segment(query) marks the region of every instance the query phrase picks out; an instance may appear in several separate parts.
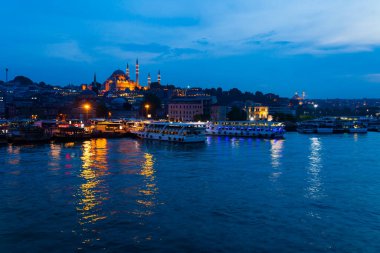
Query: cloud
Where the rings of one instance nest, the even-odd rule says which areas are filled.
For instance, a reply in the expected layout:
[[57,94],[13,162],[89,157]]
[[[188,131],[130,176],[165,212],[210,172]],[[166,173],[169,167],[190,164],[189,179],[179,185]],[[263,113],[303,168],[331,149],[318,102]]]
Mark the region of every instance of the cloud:
[[369,82],[376,83],[380,83],[380,73],[375,73],[371,74],[368,74],[364,76],[364,79]]
[[[308,0],[290,0],[282,2],[274,0],[228,0],[217,3],[212,0],[195,0],[191,1],[177,0],[165,0],[154,3],[147,0],[143,0],[131,4],[130,1],[126,1],[128,10],[136,15],[154,18],[158,21],[155,26],[139,23],[137,27],[155,41],[174,47],[205,49],[212,55],[245,53],[262,48],[277,47],[289,53],[300,54],[324,54],[368,51],[380,44],[380,14],[380,3],[376,0],[359,1],[355,0],[316,1]],[[160,26],[160,18],[165,20],[169,17],[192,18],[199,21],[192,26],[169,25],[165,22]],[[131,39],[138,39],[134,34]]]
[[63,42],[59,43],[49,44],[46,49],[46,53],[48,57],[62,58],[63,59],[71,61],[84,62],[90,62],[94,59],[87,54],[83,52],[76,41],[66,41],[68,42]]
[[165,45],[155,43],[143,44],[129,43],[125,43],[127,44],[120,44],[119,47],[124,50],[130,51],[143,52],[161,52],[166,51],[170,49],[170,47]]
[[[200,57],[218,57],[248,54],[254,52],[265,50],[272,50],[277,53],[286,55],[303,54],[320,55],[339,54],[368,51],[380,46],[380,8],[380,2],[373,0],[362,1],[352,0],[319,1],[311,0],[289,0],[285,1],[271,0],[226,0],[218,2],[211,0],[170,0],[152,1],[148,0],[132,1],[124,1],[110,4],[108,18],[103,18],[86,16],[85,21],[77,22],[83,26],[76,28],[88,31],[86,35],[76,35],[75,40],[49,45],[46,51],[49,56],[62,58],[67,60],[88,62],[94,60],[89,54],[99,57],[97,53],[117,58],[130,59],[136,56],[150,62],[167,61],[177,57],[181,59]],[[87,48],[81,47],[86,42]],[[98,4],[99,9],[103,4]]]
[[95,47],[94,51],[95,51],[99,54],[104,56],[122,60],[128,62],[134,62],[137,58],[142,62],[146,64],[153,63],[155,59],[161,55],[161,53],[160,52],[138,51],[125,49],[119,46],[115,45],[112,45],[108,46],[103,46]]
[[182,59],[190,59],[201,55],[205,52],[190,48],[170,48],[169,46],[154,44],[156,45],[134,45],[127,45],[122,45],[106,46],[96,47],[95,49],[98,53],[127,61],[132,62],[137,58],[146,64],[164,60],[168,60],[175,59],[175,60]]

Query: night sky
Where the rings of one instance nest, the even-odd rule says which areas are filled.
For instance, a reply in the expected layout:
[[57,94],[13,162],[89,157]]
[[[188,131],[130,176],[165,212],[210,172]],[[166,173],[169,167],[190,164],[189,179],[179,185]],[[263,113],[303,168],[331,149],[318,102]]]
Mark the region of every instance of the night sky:
[[347,98],[380,97],[380,2],[376,0],[357,1],[345,0],[324,1],[294,0],[281,1],[269,0],[197,0],[187,1],[181,0],[91,1],[87,0],[43,1],[2,1],[0,11],[1,32],[0,49],[0,66],[3,70],[0,80],[5,80],[5,68],[9,68],[10,79],[17,75],[25,75],[37,82],[42,81],[57,85],[78,84],[91,82],[95,71],[99,81],[103,82],[115,69],[125,70],[126,64],[130,65],[133,79],[135,59],[139,59],[141,84],[146,84],[146,77],[149,71],[154,82],[157,71],[161,70],[162,82],[179,86],[237,88],[241,90],[271,92],[288,97],[297,92],[305,91],[309,98]]

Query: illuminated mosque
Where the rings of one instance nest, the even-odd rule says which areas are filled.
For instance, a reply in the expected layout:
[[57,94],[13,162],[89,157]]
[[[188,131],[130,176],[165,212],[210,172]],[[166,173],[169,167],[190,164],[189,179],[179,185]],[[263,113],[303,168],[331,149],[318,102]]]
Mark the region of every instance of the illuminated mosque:
[[[139,82],[139,67],[138,58],[136,61],[136,80],[131,80],[130,75],[129,65],[127,63],[126,71],[118,70],[114,71],[110,77],[104,82],[104,91],[108,91],[112,90],[117,91],[124,91],[128,88],[131,92],[137,89],[148,89],[150,88],[151,80],[150,74],[148,74],[148,86],[146,87],[142,87]],[[160,71],[158,73],[158,82],[159,84],[161,80]]]

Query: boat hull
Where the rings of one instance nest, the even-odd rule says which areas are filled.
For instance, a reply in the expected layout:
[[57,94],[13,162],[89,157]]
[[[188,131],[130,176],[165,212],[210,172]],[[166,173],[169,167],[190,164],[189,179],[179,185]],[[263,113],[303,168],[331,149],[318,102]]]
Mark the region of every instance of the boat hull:
[[245,137],[262,138],[275,139],[279,139],[284,138],[284,134],[283,133],[279,133],[268,131],[263,131],[259,132],[253,131],[234,131],[228,130],[224,131],[220,131],[206,130],[206,134],[208,135],[219,136],[224,136],[241,137]]
[[186,136],[170,135],[166,135],[151,133],[145,133],[141,132],[136,134],[138,138],[149,140],[153,140],[170,142],[185,143],[195,143],[204,142],[206,141],[206,137],[205,135],[193,136]]
[[299,133],[306,134],[311,134],[316,133],[316,129],[297,129],[298,134]]
[[349,133],[367,133],[368,131],[368,129],[366,128],[350,128],[349,131]]
[[333,128],[317,128],[317,133],[324,134],[329,134],[333,133]]

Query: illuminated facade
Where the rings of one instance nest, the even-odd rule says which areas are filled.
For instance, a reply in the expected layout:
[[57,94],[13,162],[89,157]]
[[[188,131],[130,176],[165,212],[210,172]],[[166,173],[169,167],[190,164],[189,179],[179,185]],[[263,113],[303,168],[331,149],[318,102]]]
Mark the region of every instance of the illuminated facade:
[[[104,90],[105,92],[112,91],[125,91],[127,88],[131,91],[142,89],[146,90],[150,89],[150,85],[152,82],[150,74],[148,74],[147,83],[148,84],[146,87],[142,87],[139,82],[139,75],[140,73],[138,59],[136,61],[135,71],[136,69],[135,74],[136,80],[131,80],[130,75],[129,65],[127,63],[126,71],[118,70],[114,71],[110,77],[104,82]],[[158,71],[157,80],[158,84],[162,83],[161,82],[161,76],[160,71]]]
[[268,118],[269,108],[268,106],[255,105],[252,109],[252,107],[248,107],[248,111],[247,115],[249,120],[264,120]]
[[104,86],[104,90],[107,91],[113,90],[120,91],[124,91],[127,89],[133,91],[136,89],[141,89],[142,87],[136,82],[130,79],[129,75],[129,71],[127,67],[127,74],[126,74],[121,70],[117,70],[105,81]]

